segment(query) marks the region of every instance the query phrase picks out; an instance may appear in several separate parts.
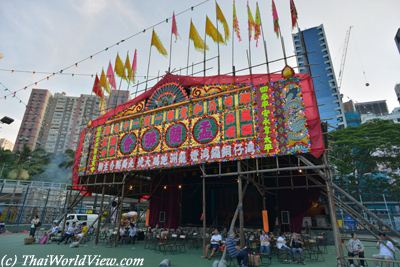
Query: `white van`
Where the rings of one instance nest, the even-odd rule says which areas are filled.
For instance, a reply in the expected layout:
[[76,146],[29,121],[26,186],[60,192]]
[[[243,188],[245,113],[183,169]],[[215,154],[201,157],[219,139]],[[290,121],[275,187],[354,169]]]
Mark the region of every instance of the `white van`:
[[[88,227],[90,227],[95,220],[96,222],[93,226],[93,227],[97,227],[97,222],[98,214],[68,214],[66,218],[66,222],[69,222],[71,225],[74,221],[78,225],[84,222],[86,222]],[[60,225],[64,225],[62,221]]]

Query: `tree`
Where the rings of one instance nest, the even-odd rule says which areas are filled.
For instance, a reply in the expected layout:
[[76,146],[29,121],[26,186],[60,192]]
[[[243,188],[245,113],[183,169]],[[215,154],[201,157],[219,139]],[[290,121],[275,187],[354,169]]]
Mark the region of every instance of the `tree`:
[[[337,172],[337,183],[353,194],[360,194],[361,189],[365,193],[369,191],[374,193],[378,187],[384,192],[400,198],[400,181],[399,177],[400,159],[400,124],[397,124],[392,121],[378,120],[374,120],[360,126],[337,130],[329,134],[330,154],[330,161],[334,166]],[[386,173],[388,179],[382,183],[382,179],[376,179],[378,173]]]
[[44,171],[45,167],[50,161],[50,155],[44,150],[40,148],[33,151],[27,146],[25,145],[22,150],[15,153],[11,162],[9,162],[10,166],[7,176],[10,179],[16,179],[27,180],[31,178],[31,177]]
[[65,152],[63,161],[59,164],[59,167],[62,168],[68,169],[73,167],[75,156],[75,152],[71,149],[67,149]]

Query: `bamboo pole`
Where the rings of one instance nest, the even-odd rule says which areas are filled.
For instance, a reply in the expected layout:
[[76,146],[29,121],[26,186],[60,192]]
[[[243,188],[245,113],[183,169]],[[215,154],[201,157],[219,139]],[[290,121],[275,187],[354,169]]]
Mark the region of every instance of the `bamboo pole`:
[[121,220],[123,205],[124,198],[125,184],[125,179],[127,175],[128,174],[124,174],[122,187],[121,198],[120,198],[118,211],[117,218],[117,222],[115,223],[118,223],[117,231],[114,242],[114,246],[117,246],[118,239],[120,231],[121,225]]
[[[105,189],[105,185],[103,184],[102,187],[102,192],[100,208],[98,215],[99,216],[98,221],[98,223],[96,229],[95,239],[95,243],[97,246],[99,239],[99,235],[101,223],[101,217],[103,214],[104,199]],[[105,177],[107,176],[104,176],[103,181],[103,183],[105,182]]]
[[[244,227],[244,222],[243,203],[243,195],[242,182],[242,178],[240,174],[238,177],[238,204],[240,208],[239,209],[239,223],[240,241],[240,245],[242,248],[245,244]],[[238,174],[239,173],[241,172],[241,161],[237,161]]]
[[206,182],[204,174],[202,177],[202,205],[203,223],[203,251],[205,251],[206,245],[206,208]]

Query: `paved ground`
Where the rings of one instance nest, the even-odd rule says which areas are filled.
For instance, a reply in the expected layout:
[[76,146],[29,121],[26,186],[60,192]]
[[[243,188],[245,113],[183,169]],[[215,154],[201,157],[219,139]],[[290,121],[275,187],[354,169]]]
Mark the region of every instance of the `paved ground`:
[[[100,245],[96,246],[91,242],[83,245],[78,248],[71,248],[67,245],[48,244],[44,245],[35,244],[31,245],[23,245],[23,239],[27,235],[19,234],[8,234],[4,235],[0,235],[0,267],[1,265],[1,260],[5,255],[12,256],[16,255],[19,260],[15,266],[24,266],[22,255],[34,255],[37,257],[45,257],[49,254],[54,254],[63,255],[66,257],[75,257],[77,254],[82,255],[86,254],[95,255],[101,255],[101,257],[111,257],[121,259],[125,257],[140,258],[144,258],[144,266],[153,267],[158,267],[160,262],[165,258],[169,258],[174,267],[210,267],[213,262],[201,258],[201,254],[200,249],[196,250],[192,249],[183,254],[167,255],[147,249],[144,249],[144,244],[140,242],[134,245],[121,245],[115,248],[104,245]],[[328,251],[324,256],[324,262],[306,262],[306,266],[321,267],[332,267],[336,266],[335,261],[335,253],[333,247],[328,247]],[[275,258],[272,263],[272,266],[300,266],[295,264],[279,264]],[[371,244],[367,244],[367,256],[375,252]]]

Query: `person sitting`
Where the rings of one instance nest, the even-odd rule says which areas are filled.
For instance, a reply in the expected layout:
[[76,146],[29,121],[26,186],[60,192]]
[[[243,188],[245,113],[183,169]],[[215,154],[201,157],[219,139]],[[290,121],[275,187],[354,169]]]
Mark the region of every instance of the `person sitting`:
[[129,230],[129,234],[130,242],[133,244],[135,244],[136,237],[137,231],[136,227],[134,223],[130,223]]
[[233,233],[231,233],[225,242],[226,250],[231,258],[236,258],[240,267],[247,267],[249,262],[248,250],[247,247],[240,248],[237,244]]
[[[363,267],[364,265],[364,247],[360,240],[357,237],[355,233],[351,233],[351,238],[348,242],[346,247],[348,251],[348,256],[350,257],[354,257],[358,256],[360,259],[360,267]],[[354,267],[354,261],[353,259],[349,259],[349,261],[350,267]]]
[[[222,242],[222,236],[219,234],[218,229],[214,229],[213,233],[211,237],[210,244],[206,246],[203,257],[206,258],[211,259],[219,249],[220,246]],[[208,252],[211,248],[211,253],[208,257]]]
[[76,222],[73,222],[71,225],[68,221],[66,224],[66,229],[67,229],[61,239],[58,243],[59,244],[64,241],[66,245],[73,237],[74,237],[76,229]]
[[260,240],[260,253],[266,255],[270,258],[271,258],[271,252],[270,243],[271,239],[268,233],[267,233],[263,230],[261,231]]
[[[389,260],[394,260],[394,253],[395,249],[393,243],[389,240],[388,239],[385,233],[380,233],[379,235],[379,239],[377,243],[377,247],[379,250],[379,254],[376,254],[372,256],[372,257],[376,259]],[[386,265],[389,266],[390,266],[390,262],[387,262]]]
[[169,233],[168,229],[164,228],[163,227],[160,231],[160,244],[163,244],[167,242],[168,237]]
[[128,228],[124,227],[126,226],[121,225],[119,231],[119,239],[121,242],[122,243],[126,244],[128,242],[129,238],[129,232]]
[[89,227],[88,227],[86,222],[84,222],[83,221],[82,226],[79,233],[76,234],[78,235],[76,235],[79,242],[81,242],[81,241],[84,237],[85,236],[89,229]]
[[50,240],[58,234],[60,230],[60,228],[57,222],[58,221],[54,221],[50,230],[47,232],[49,240]]
[[290,242],[291,251],[292,259],[295,262],[304,264],[303,250],[302,246],[303,244],[304,243],[300,240],[299,235],[300,234],[294,233],[292,234],[292,238]]
[[290,257],[292,257],[292,253],[290,247],[289,248],[286,244],[286,240],[283,234],[284,233],[280,233],[277,239],[276,240],[276,246],[278,249],[278,251],[282,251],[287,253]]

